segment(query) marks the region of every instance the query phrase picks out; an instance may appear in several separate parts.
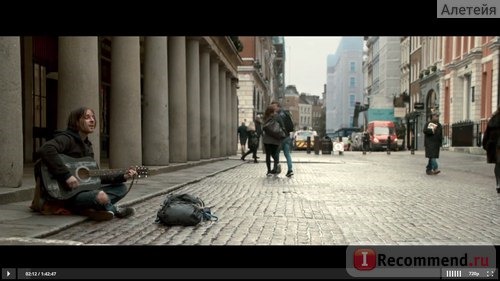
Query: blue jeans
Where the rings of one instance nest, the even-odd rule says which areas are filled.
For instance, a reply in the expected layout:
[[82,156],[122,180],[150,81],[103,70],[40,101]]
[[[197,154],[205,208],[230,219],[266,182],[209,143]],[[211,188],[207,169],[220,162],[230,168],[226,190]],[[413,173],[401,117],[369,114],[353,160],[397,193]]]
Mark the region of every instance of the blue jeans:
[[[287,162],[287,172],[293,171],[291,155],[292,142],[292,138],[288,137],[284,139],[281,144],[283,151],[285,157]],[[278,149],[277,153],[279,154],[280,151]]]
[[[116,212],[116,208],[114,204],[123,198],[128,192],[128,187],[123,183],[104,185],[99,189],[88,191],[84,191],[77,194],[77,195],[70,199],[70,206],[78,210],[82,210],[90,208],[97,210],[105,210],[109,211]],[[97,201],[97,195],[100,191],[104,191],[108,195],[109,201],[108,203],[103,205]]]
[[426,171],[436,170],[438,169],[438,165],[437,160],[436,158],[429,158],[428,163],[426,167]]

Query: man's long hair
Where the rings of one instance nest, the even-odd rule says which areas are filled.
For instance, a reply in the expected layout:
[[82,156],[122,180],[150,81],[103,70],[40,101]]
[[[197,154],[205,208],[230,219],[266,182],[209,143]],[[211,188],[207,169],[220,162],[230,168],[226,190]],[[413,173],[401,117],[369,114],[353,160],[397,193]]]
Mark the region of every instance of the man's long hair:
[[80,120],[85,114],[87,110],[90,110],[95,116],[95,112],[91,109],[87,107],[81,107],[74,110],[69,114],[67,126],[69,130],[70,129],[77,132],[80,131]]

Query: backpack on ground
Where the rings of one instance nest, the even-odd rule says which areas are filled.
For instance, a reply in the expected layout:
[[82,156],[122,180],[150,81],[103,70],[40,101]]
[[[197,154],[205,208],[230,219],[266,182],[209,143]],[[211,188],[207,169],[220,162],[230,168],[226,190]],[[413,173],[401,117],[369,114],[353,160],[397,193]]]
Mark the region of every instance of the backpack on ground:
[[288,110],[283,110],[283,114],[281,114],[281,118],[282,118],[285,129],[287,132],[288,133],[295,131],[291,112]]
[[219,220],[216,216],[211,213],[210,207],[205,207],[204,202],[199,198],[189,194],[170,194],[166,198],[157,214],[157,217],[154,223],[162,223],[169,226],[177,225],[188,226],[193,226],[204,221]]

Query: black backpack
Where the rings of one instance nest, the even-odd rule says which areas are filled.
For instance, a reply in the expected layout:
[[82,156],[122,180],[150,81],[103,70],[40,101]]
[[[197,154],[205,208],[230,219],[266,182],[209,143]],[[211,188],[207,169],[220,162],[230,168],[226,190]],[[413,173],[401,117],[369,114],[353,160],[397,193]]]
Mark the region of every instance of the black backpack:
[[280,114],[281,117],[286,131],[289,133],[295,131],[291,112],[288,110],[283,110],[283,114]]
[[188,226],[194,226],[203,221],[218,220],[216,216],[211,213],[210,207],[205,207],[204,203],[200,198],[187,194],[170,194],[166,198],[157,214],[155,223],[162,223],[169,226],[177,225]]

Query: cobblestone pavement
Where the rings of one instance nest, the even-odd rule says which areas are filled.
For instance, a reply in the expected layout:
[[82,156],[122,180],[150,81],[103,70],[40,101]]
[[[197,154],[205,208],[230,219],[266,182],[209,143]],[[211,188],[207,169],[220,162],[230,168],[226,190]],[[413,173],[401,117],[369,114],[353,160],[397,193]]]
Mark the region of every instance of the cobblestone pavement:
[[[302,159],[302,154],[294,152],[292,156],[299,162],[294,164],[295,175],[291,178],[285,178],[286,164],[282,163],[283,171],[281,175],[273,177],[265,177],[266,168],[263,161],[256,164],[250,162],[182,187],[176,193],[186,192],[200,197],[220,219],[215,222],[205,222],[193,227],[168,227],[155,224],[154,220],[165,195],[158,196],[135,204],[136,215],[130,219],[116,219],[105,222],[87,221],[46,238],[79,242],[86,244],[153,245],[355,245],[459,245],[500,244],[500,195],[496,193],[494,186],[493,165],[486,164],[484,156],[479,156],[443,151],[439,160],[441,174],[434,176],[425,175],[426,159],[420,151],[413,155],[408,152],[394,152],[390,155],[380,152],[363,155],[359,152],[349,152],[342,156],[321,155]],[[147,178],[144,184],[168,180],[168,173]],[[328,161],[317,161],[313,159],[331,159]]]

